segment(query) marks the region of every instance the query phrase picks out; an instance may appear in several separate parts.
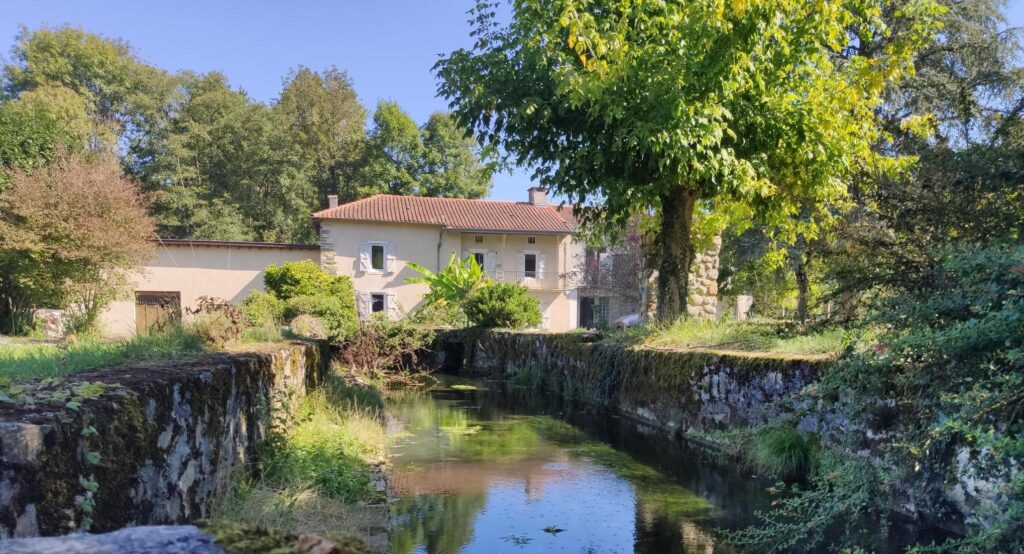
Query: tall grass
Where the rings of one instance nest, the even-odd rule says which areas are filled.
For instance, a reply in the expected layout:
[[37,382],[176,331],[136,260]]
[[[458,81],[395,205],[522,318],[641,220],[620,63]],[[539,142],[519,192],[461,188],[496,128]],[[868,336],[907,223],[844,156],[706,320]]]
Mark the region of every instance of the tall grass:
[[112,341],[95,338],[85,338],[74,344],[61,345],[33,343],[0,345],[0,379],[19,381],[68,375],[89,370],[114,366],[137,361],[172,358],[183,355],[202,352],[204,348],[201,340],[194,334],[181,327],[172,327],[160,333],[146,336],[137,336],[130,339]]
[[852,340],[852,333],[839,327],[800,333],[774,325],[754,322],[714,321],[686,318],[668,326],[655,326],[620,331],[613,334],[611,340],[657,348],[731,350],[747,352],[759,352],[786,355],[812,355],[838,353]]
[[753,444],[748,453],[748,459],[752,466],[762,475],[787,479],[801,479],[807,477],[813,470],[818,458],[819,446],[816,440],[810,436],[806,437],[793,428],[784,426],[770,429],[753,437]]
[[382,402],[374,389],[349,385],[338,373],[332,373],[321,386],[291,408],[292,424],[286,429],[279,429],[261,455],[261,461],[245,475],[239,475],[219,496],[213,507],[212,518],[281,529],[293,532],[358,533],[380,523],[380,515],[352,504],[361,501],[383,501],[383,494],[374,487],[372,465],[383,462],[386,440],[381,414]]

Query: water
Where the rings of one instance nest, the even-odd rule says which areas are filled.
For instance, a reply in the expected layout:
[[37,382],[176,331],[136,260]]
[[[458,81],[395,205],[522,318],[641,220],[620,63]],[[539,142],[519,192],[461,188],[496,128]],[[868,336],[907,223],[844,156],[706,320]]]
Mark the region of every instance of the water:
[[389,486],[397,501],[392,504],[391,547],[395,554],[514,553],[545,552],[588,553],[691,553],[732,552],[718,535],[720,528],[736,528],[753,522],[753,510],[768,507],[770,483],[713,462],[704,454],[629,420],[604,413],[575,410],[549,398],[496,382],[448,382],[427,391],[394,393],[387,400],[388,428],[392,438]]

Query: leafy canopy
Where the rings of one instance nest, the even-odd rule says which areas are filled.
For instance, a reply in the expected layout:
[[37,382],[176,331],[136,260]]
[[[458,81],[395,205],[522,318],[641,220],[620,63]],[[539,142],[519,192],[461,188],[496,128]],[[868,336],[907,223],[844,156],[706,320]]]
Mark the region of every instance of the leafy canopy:
[[542,321],[542,316],[537,299],[530,296],[524,286],[510,283],[496,283],[475,290],[466,297],[464,304],[464,311],[472,324],[486,328],[495,328],[518,329],[539,325]]

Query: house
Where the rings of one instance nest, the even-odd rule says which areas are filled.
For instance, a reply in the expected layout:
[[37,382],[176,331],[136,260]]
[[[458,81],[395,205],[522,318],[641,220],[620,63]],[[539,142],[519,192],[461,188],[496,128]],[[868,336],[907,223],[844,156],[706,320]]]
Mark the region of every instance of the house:
[[434,271],[443,270],[453,253],[460,257],[473,256],[494,282],[522,284],[539,301],[543,317],[542,328],[557,331],[575,328],[578,323],[576,291],[566,277],[578,248],[571,238],[576,226],[570,209],[550,204],[543,189],[530,188],[527,202],[516,202],[381,195],[338,205],[336,197],[331,197],[329,208],[313,214],[320,232],[320,264],[326,271],[352,277],[361,316],[376,312],[386,312],[398,317],[416,308],[427,291],[426,285],[406,283],[406,279],[420,275],[407,265],[413,262]]
[[544,190],[530,188],[527,202],[515,202],[380,195],[341,205],[332,196],[328,208],[313,214],[321,238],[318,245],[175,239],[157,239],[155,258],[134,277],[129,297],[112,303],[101,317],[101,323],[108,335],[123,336],[144,332],[166,320],[183,318],[202,296],[222,298],[238,304],[253,290],[263,290],[263,272],[268,265],[303,260],[317,260],[327,272],[351,277],[357,293],[357,305],[362,315],[384,311],[397,318],[417,307],[428,287],[404,282],[406,278],[419,275],[407,265],[412,261],[434,271],[444,270],[453,252],[461,257],[473,255],[495,282],[522,283],[539,302],[543,313],[542,329],[567,330],[578,326],[577,292],[566,276],[579,250],[571,238],[576,226],[570,209],[548,203]]

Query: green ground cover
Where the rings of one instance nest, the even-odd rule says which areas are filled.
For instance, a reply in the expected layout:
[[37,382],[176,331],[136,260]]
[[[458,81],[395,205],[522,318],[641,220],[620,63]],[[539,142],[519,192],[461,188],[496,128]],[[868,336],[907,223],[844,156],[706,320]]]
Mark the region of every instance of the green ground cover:
[[607,340],[635,346],[663,349],[692,349],[732,351],[781,355],[827,355],[840,353],[863,334],[863,330],[832,327],[801,330],[794,327],[773,322],[744,322],[722,321],[718,322],[695,319],[684,319],[667,326],[654,325],[613,331],[609,334]]
[[268,414],[275,428],[256,467],[246,467],[218,497],[214,504],[212,518],[213,522],[232,522],[297,532],[361,534],[361,530],[378,524],[379,514],[355,503],[384,501],[383,493],[374,487],[374,466],[384,461],[386,436],[381,413],[383,404],[375,389],[354,384],[336,367],[320,387],[299,401],[292,403],[286,402],[279,412]]
[[0,380],[19,381],[63,376],[86,371],[140,361],[171,358],[204,352],[204,345],[197,336],[182,328],[171,328],[161,333],[121,340],[108,340],[96,338],[84,338],[72,343],[62,344],[15,340],[0,345]]

